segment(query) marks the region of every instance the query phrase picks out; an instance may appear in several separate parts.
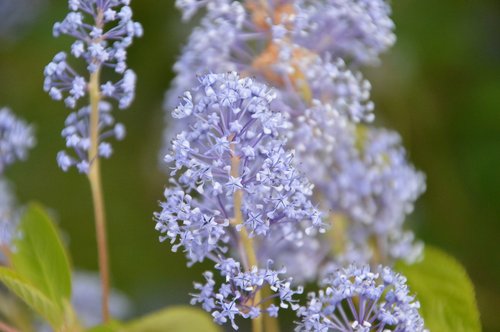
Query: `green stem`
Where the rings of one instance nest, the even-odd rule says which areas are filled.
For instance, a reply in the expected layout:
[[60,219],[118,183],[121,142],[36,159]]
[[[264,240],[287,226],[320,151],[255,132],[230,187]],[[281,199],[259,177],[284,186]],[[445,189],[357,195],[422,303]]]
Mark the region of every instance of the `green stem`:
[[[244,265],[247,270],[251,270],[253,266],[259,267],[254,247],[253,241],[250,237],[246,229],[243,225],[243,217],[241,209],[242,205],[243,193],[241,190],[237,190],[234,194],[234,217],[233,224],[243,226],[239,232],[240,240],[239,247],[240,255],[244,262]],[[235,148],[234,144],[231,144],[231,150],[232,154],[231,163],[231,177],[238,177],[239,175],[240,158],[235,153]],[[252,332],[263,332],[263,322],[262,315],[259,315],[258,317],[252,320]],[[260,303],[262,299],[261,291],[257,288],[253,300],[253,304],[258,304],[259,308],[261,307]]]
[[102,313],[103,321],[106,322],[110,319],[109,310],[109,264],[107,244],[106,225],[105,211],[100,170],[100,165],[98,152],[99,142],[99,105],[101,97],[99,88],[100,76],[100,69],[90,75],[89,90],[91,111],[90,118],[90,147],[88,152],[89,166],[89,170],[88,177],[90,184],[92,195],[94,208],[96,232],[96,238],[98,250],[98,257],[100,274],[102,291]]
[[[278,318],[269,316],[270,315],[266,315],[263,319],[264,330],[267,332],[278,332],[280,331],[280,327],[279,323]],[[273,293],[272,294],[271,288],[267,286],[262,289],[262,297],[264,298],[271,297]],[[271,300],[274,302],[274,299]]]

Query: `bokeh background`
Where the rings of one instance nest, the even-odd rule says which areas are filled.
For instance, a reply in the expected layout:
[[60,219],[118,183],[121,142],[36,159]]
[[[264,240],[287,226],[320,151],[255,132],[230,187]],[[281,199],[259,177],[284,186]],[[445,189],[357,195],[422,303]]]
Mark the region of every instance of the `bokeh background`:
[[[383,58],[381,66],[363,70],[373,84],[373,98],[377,105],[378,123],[401,132],[413,163],[427,174],[427,191],[419,201],[412,219],[420,238],[451,253],[465,265],[475,284],[484,331],[500,331],[500,202],[500,0],[468,1],[445,0],[393,0],[393,17],[397,25],[398,44]],[[174,303],[187,303],[193,280],[201,280],[202,266],[187,269],[183,255],[171,253],[168,244],[159,244],[152,219],[168,178],[157,169],[163,125],[162,97],[172,77],[172,65],[189,32],[189,26],[182,24],[173,0],[134,0],[135,18],[145,27],[145,36],[130,48],[129,64],[138,74],[137,98],[132,108],[115,115],[128,129],[126,141],[114,144],[115,153],[112,159],[103,163],[104,186],[108,218],[113,285],[127,294],[134,301],[135,315]],[[55,53],[69,48],[70,38],[52,39],[51,32],[53,23],[63,18],[67,9],[67,0],[0,0],[0,106],[9,106],[19,115],[36,125],[38,144],[26,162],[17,164],[8,170],[7,175],[15,185],[20,202],[36,200],[51,208],[65,233],[75,266],[88,270],[97,269],[91,200],[86,178],[74,172],[64,173],[57,168],[55,156],[64,144],[60,134],[67,111],[62,104],[54,102],[42,91],[43,69]]]

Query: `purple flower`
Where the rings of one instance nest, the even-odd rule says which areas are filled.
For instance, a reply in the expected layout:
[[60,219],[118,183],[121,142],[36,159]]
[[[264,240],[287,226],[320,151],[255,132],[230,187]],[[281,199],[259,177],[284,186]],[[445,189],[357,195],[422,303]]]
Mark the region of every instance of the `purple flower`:
[[[325,210],[329,210],[339,236],[345,240],[334,243],[336,254],[328,253],[329,240],[318,236],[295,240],[300,248],[285,242],[278,256],[272,247],[261,246],[260,255],[280,263],[289,261],[292,252],[301,257],[308,256],[312,271],[317,272],[328,259],[341,264],[353,261],[368,263],[378,256],[383,263],[391,264],[400,258],[412,263],[419,257],[422,247],[404,225],[405,218],[411,212],[415,201],[425,189],[425,178],[408,161],[397,134],[367,126],[374,118],[374,104],[370,100],[371,85],[354,69],[363,64],[376,64],[379,55],[395,43],[390,7],[385,0],[322,0],[248,1],[244,3],[228,0],[180,0],[176,2],[187,20],[200,10],[204,12],[199,26],[192,33],[187,44],[174,68],[177,74],[167,98],[167,105],[171,105],[181,91],[194,83],[196,73],[236,70],[274,84],[276,96],[273,103],[287,121],[286,135],[288,139],[284,149],[294,149],[299,170],[306,174],[314,185],[315,196]],[[257,225],[254,231],[265,232],[268,227],[260,221],[262,214],[252,213],[247,221]],[[191,114],[193,107],[189,97],[184,96],[183,107],[176,108],[179,114]],[[288,268],[296,280],[311,280],[315,275]],[[187,121],[174,122],[175,129],[186,129],[189,125]],[[165,135],[165,142],[170,141],[173,131],[171,127]],[[280,206],[286,206],[288,201],[277,198]],[[234,123],[233,128],[237,129],[242,124]],[[219,141],[218,149],[225,146]]]
[[[63,34],[69,35],[77,39],[71,47],[71,54],[76,58],[83,58],[87,63],[89,72],[92,73],[104,66],[111,68],[123,78],[114,83],[110,81],[101,87],[101,93],[106,97],[116,99],[119,103],[120,108],[127,108],[133,99],[135,87],[135,74],[126,65],[126,50],[132,42],[133,38],[142,36],[143,32],[141,25],[131,20],[132,14],[128,1],[124,0],[101,1],[95,0],[83,0],[77,1],[69,0],[69,6],[71,11],[62,22],[54,24],[54,36],[57,37]],[[68,107],[75,108],[78,100],[86,95],[88,82],[72,68],[68,62],[66,53],[60,52],[45,69],[45,78],[44,89],[54,100],[61,100],[65,95],[65,102]],[[93,24],[84,23],[88,16]]]
[[[177,104],[178,95],[192,86],[195,80],[195,74],[204,74],[210,71],[215,72],[237,71],[246,75],[252,75],[269,82],[284,92],[292,92],[295,96],[290,99],[288,94],[277,96],[291,106],[298,96],[305,95],[307,99],[324,100],[328,95],[333,103],[341,106],[341,111],[357,120],[373,119],[371,113],[373,106],[368,100],[370,86],[360,75],[345,68],[345,62],[338,59],[344,54],[333,40],[333,46],[324,51],[319,52],[316,48],[321,42],[306,43],[314,38],[323,39],[330,30],[323,32],[315,31],[312,27],[313,16],[326,10],[341,12],[347,15],[338,15],[336,23],[340,30],[347,29],[356,23],[347,14],[353,7],[363,17],[370,17],[374,21],[389,19],[380,12],[371,16],[370,11],[382,6],[388,7],[382,0],[370,1],[376,3],[370,6],[342,1],[320,1],[322,8],[317,8],[307,1],[270,1],[265,8],[260,1],[247,1],[245,5],[237,1],[224,0],[186,1],[175,2],[188,18],[202,7],[206,7],[206,13],[201,21],[200,26],[193,31],[181,56],[174,66],[177,75],[174,80],[171,90],[167,93],[167,109]],[[357,34],[353,33],[343,42],[359,46],[360,42],[356,38]],[[365,34],[367,39],[374,34],[370,31]],[[363,27],[369,24],[358,22]]]
[[390,17],[391,9],[386,0],[299,0],[294,2],[298,8],[293,34],[299,44],[318,54],[328,53],[333,55],[358,64],[376,64],[381,53],[392,47],[396,40],[393,30],[395,26]]
[[7,166],[18,160],[22,160],[26,159],[28,150],[34,147],[35,143],[35,139],[33,136],[33,128],[24,121],[18,118],[7,108],[0,108],[0,175],[2,174]]
[[[44,90],[55,100],[64,100],[66,106],[73,108],[77,107],[79,100],[88,95],[90,83],[86,76],[97,72],[104,68],[112,68],[118,76],[116,80],[103,83],[97,82],[101,100],[116,100],[120,109],[127,108],[133,100],[135,94],[136,74],[126,66],[127,53],[126,49],[131,45],[133,38],[142,36],[143,30],[139,23],[132,21],[132,12],[129,6],[130,0],[69,0],[70,12],[63,21],[55,24],[53,31],[55,37],[65,34],[73,37],[77,40],[71,45],[71,53],[75,58],[84,60],[87,64],[88,73],[84,75],[79,74],[68,62],[68,55],[64,52],[59,52],[45,68]],[[76,158],[72,157],[65,151],[60,152],[57,157],[58,164],[65,171],[74,166],[82,173],[87,173],[92,160],[88,160],[87,153],[90,145],[89,120],[90,112],[89,107],[82,107],[80,111],[71,114],[66,122],[67,127],[63,131],[63,136],[66,140],[67,147],[74,149],[76,154]],[[113,136],[121,140],[124,136],[123,125],[115,125],[114,121],[109,112],[110,104],[102,102],[101,107],[102,117],[99,121],[99,126],[101,139]],[[99,156],[107,158],[112,154],[112,145],[100,141],[99,150]],[[114,126],[115,130],[106,131],[110,126]]]
[[346,331],[383,331],[414,332],[425,331],[424,322],[418,311],[420,305],[410,293],[406,284],[406,278],[394,272],[390,268],[379,266],[376,272],[372,272],[368,266],[358,267],[353,265],[345,269],[339,269],[326,278],[323,282],[324,288],[317,293],[309,293],[309,300],[307,305],[302,307],[298,310],[299,321],[296,331],[336,331],[341,332]]
[[[200,86],[185,95],[179,107],[173,112],[173,116],[187,122],[186,128],[173,139],[170,153],[164,159],[170,164],[171,176],[177,175],[178,180],[171,180],[173,187],[165,190],[166,201],[161,203],[162,211],[156,214],[156,229],[162,233],[161,240],[170,240],[174,251],[183,248],[190,264],[209,258],[216,263],[216,268],[229,284],[224,284],[217,290],[211,274],[206,274],[207,284],[195,287],[201,291],[194,301],[201,303],[206,310],[212,312],[217,323],[229,321],[233,324],[236,316],[253,317],[259,314],[259,304],[251,302],[255,294],[267,283],[280,299],[284,308],[294,302],[291,296],[297,292],[290,288],[290,281],[277,278],[282,272],[249,264],[246,256],[239,250],[244,232],[254,242],[256,250],[267,241],[272,240],[275,244],[290,241],[316,231],[324,231],[324,226],[320,214],[310,200],[313,188],[295,168],[293,153],[285,150],[286,142],[280,132],[288,126],[288,122],[270,106],[276,95],[269,88],[248,78],[241,78],[235,73],[222,74],[210,74],[199,78]],[[226,257],[232,253],[237,254],[237,260]],[[267,257],[258,257],[259,262],[267,262]]]
[[[89,168],[88,153],[90,146],[89,116],[91,111],[89,106],[81,108],[78,112],[70,113],[65,122],[65,127],[62,132],[62,136],[66,141],[66,147],[75,151],[73,156],[64,151],[59,152],[57,156],[57,161],[59,166],[63,171],[67,171],[70,167],[75,166],[80,173],[86,174]],[[113,151],[111,145],[106,140],[112,137],[118,140],[122,140],[125,135],[125,130],[123,125],[115,122],[114,118],[111,113],[111,105],[102,101],[99,106],[100,110],[100,126],[99,145],[98,149],[99,157],[108,158],[111,156]]]
[[[271,297],[279,300],[281,308],[292,308],[293,311],[298,309],[297,301],[292,298],[302,293],[302,288],[292,289],[290,285],[290,279],[286,279],[280,276],[286,272],[284,268],[278,271],[271,268],[272,261],[269,261],[266,268],[260,268],[254,267],[249,271],[243,271],[239,263],[230,257],[229,259],[222,260],[214,267],[226,281],[218,285],[213,279],[213,274],[210,272],[205,272],[204,276],[206,280],[205,284],[195,283],[195,289],[199,292],[192,295],[191,304],[201,304],[205,310],[211,312],[215,322],[223,324],[229,321],[234,329],[238,329],[235,319],[239,317],[254,319],[262,314],[259,306],[262,304],[255,301],[256,293],[265,287],[268,287],[276,294]],[[270,316],[276,317],[280,308],[271,303],[265,310]]]

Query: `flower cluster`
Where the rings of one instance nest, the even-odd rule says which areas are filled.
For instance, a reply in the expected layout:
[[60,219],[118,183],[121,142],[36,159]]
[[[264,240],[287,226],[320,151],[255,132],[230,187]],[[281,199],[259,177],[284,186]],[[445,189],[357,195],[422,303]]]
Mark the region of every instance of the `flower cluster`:
[[[356,63],[371,63],[394,42],[393,23],[389,16],[391,8],[382,0],[358,1],[309,1],[305,0],[267,1],[246,0],[243,4],[238,1],[223,0],[190,1],[180,0],[175,3],[183,10],[185,18],[189,18],[200,8],[206,6],[206,13],[199,26],[193,32],[180,58],[173,67],[177,74],[167,99],[167,106],[173,106],[179,93],[192,86],[195,73],[220,72],[235,70],[245,75],[252,75],[266,80],[279,87],[278,100],[283,92],[292,92],[296,98],[286,95],[282,98],[288,103],[295,102],[298,96],[308,102],[314,99],[328,102],[340,107],[341,111],[347,110],[348,115],[357,120],[363,119],[371,120],[373,104],[368,101],[370,85],[361,75],[346,68],[345,62],[354,67]],[[331,38],[337,32],[339,38]]]
[[[167,109],[174,105],[182,92],[195,85],[197,77],[202,84],[192,93],[185,93],[173,114],[177,119],[165,132],[165,146],[174,145],[166,160],[172,164],[170,176],[180,176],[165,193],[167,199],[157,217],[157,229],[163,233],[162,240],[171,240],[174,250],[183,247],[191,263],[211,258],[227,283],[218,288],[211,272],[204,275],[208,282],[195,286],[201,292],[195,295],[193,303],[202,303],[218,322],[233,321],[237,315],[250,317],[261,308],[246,307],[255,297],[256,284],[249,281],[249,292],[228,281],[243,273],[238,262],[231,260],[230,269],[224,270],[228,255],[236,251],[247,273],[264,274],[264,270],[250,267],[240,252],[241,243],[235,232],[247,231],[253,241],[258,262],[271,261],[286,268],[288,282],[298,286],[305,281],[313,281],[347,264],[392,264],[400,258],[412,263],[420,256],[422,247],[404,225],[405,218],[412,211],[415,200],[425,191],[425,177],[409,163],[398,134],[369,125],[374,119],[374,105],[370,98],[371,85],[358,70],[362,65],[376,64],[380,55],[395,43],[394,24],[390,17],[391,9],[386,0],[243,0],[176,0],[186,21],[202,10],[200,25],[195,28],[174,67],[176,76],[166,98]],[[390,292],[405,295],[404,279],[384,268],[376,275],[366,268],[349,268],[337,280],[327,279],[334,283],[299,312],[304,319],[297,329],[320,331],[368,331],[373,326],[377,330],[418,331],[424,328],[412,298],[386,298]],[[259,104],[267,105],[272,101],[273,112],[252,111],[246,114],[255,99],[245,85],[252,83],[252,91],[262,90],[254,79],[276,87],[273,97]],[[351,292],[332,306],[324,305],[345,279],[356,284]],[[359,312],[354,310],[352,296],[362,298]],[[328,214],[312,211],[311,198]],[[229,74],[223,75],[205,74],[238,71],[242,78]],[[348,304],[354,313],[347,318],[344,310]],[[228,115],[220,110],[229,106],[234,109]],[[333,224],[326,235],[324,225],[327,221]],[[306,174],[313,185],[303,180],[300,174]],[[380,299],[380,305],[393,306],[374,310]],[[254,124],[262,127],[257,131],[253,129]],[[338,304],[339,316],[333,311]],[[173,131],[182,133],[173,138]],[[395,307],[396,313],[386,314]],[[375,290],[381,292],[374,298]]]
[[[17,118],[7,107],[0,110],[0,249],[1,249],[10,250],[12,245],[12,239],[16,236],[17,230],[16,230],[19,219],[19,210],[16,206],[15,198],[11,191],[8,181],[4,177],[5,167],[19,160],[24,160],[27,156],[27,151],[35,146],[35,139],[33,136],[33,128],[22,120]],[[2,261],[1,250],[0,251],[0,262]]]
[[[279,132],[289,126],[288,122],[270,106],[275,97],[273,91],[249,78],[241,78],[235,73],[222,74],[210,74],[199,78],[200,84],[197,89],[185,93],[183,101],[173,112],[173,116],[187,121],[189,130],[183,131],[173,139],[171,151],[165,158],[171,165],[171,175],[177,175],[179,180],[171,180],[174,186],[165,190],[166,201],[161,204],[163,210],[156,214],[157,228],[162,234],[161,240],[170,240],[175,251],[182,246],[191,264],[209,258],[216,263],[221,275],[229,281],[241,276],[240,284],[231,284],[231,294],[223,294],[230,289],[223,285],[215,294],[215,285],[208,286],[212,291],[196,298],[205,303],[209,298],[219,304],[205,307],[209,311],[217,309],[216,321],[221,322],[235,315],[252,318],[260,313],[259,304],[249,300],[259,289],[267,285],[285,302],[290,302],[285,295],[294,293],[289,287],[289,281],[280,281],[276,277],[278,272],[270,279],[264,276],[272,273],[269,265],[266,270],[259,269],[258,262],[267,261],[266,257],[251,258],[259,252],[258,248],[271,238],[271,233],[284,235],[275,241],[276,245],[322,231],[324,227],[320,214],[310,200],[313,188],[294,167],[292,153],[285,150],[286,143]],[[253,244],[250,253],[240,249],[251,240]],[[227,254],[237,254],[239,261],[228,260]],[[239,260],[246,271],[241,272]],[[212,279],[208,278],[207,285],[211,284]]]
[[[350,60],[358,64],[372,64],[377,62],[379,55],[391,47],[395,43],[394,24],[390,18],[391,8],[385,0],[356,0],[352,1],[338,0],[246,0],[245,5],[252,10],[253,25],[246,25],[250,29],[269,28],[273,38],[277,39],[285,37],[293,39],[295,43],[320,55],[328,54]],[[176,0],[176,5],[183,13],[183,19],[188,20],[202,7],[206,7],[209,12],[227,13],[230,7],[238,7],[237,1],[229,0]],[[241,6],[238,10],[242,12]]]
[[[315,185],[315,190],[321,197],[321,203],[324,208],[334,212],[334,222],[343,223],[342,219],[347,219],[345,227],[347,247],[341,250],[336,260],[343,263],[354,261],[361,262],[372,262],[376,255],[380,262],[391,263],[399,258],[413,263],[420,255],[422,247],[420,243],[415,243],[413,233],[405,229],[404,222],[407,215],[412,212],[414,201],[425,191],[425,176],[409,164],[399,135],[393,131],[365,126],[355,125],[344,120],[333,109],[320,105],[310,110],[302,117],[294,139],[298,158],[301,162],[302,171],[315,168],[315,172],[311,173],[309,178]],[[317,160],[322,160],[322,167],[317,167]]]
[[[295,150],[299,168],[315,186],[315,196],[323,208],[332,212],[334,225],[340,215],[346,222],[344,238],[345,246],[329,259],[342,264],[348,261],[386,263],[402,258],[412,263],[419,256],[422,245],[414,243],[414,234],[404,228],[405,216],[412,211],[414,202],[425,189],[424,176],[408,163],[398,135],[392,132],[371,127],[367,124],[374,120],[374,105],[370,100],[370,85],[355,68],[363,65],[376,63],[379,55],[393,45],[395,38],[390,6],[383,0],[362,0],[352,1],[332,0],[312,1],[308,0],[262,1],[201,0],[197,1],[179,0],[175,2],[183,12],[185,19],[189,19],[202,8],[205,13],[198,27],[194,30],[174,68],[177,75],[167,96],[166,106],[171,106],[181,91],[192,85],[196,73],[238,70],[244,76],[253,76],[277,87],[275,104],[289,124],[287,148]],[[306,246],[316,253],[311,261],[317,264],[325,260],[325,246],[319,238]],[[278,262],[287,261],[285,257],[269,253],[268,257]],[[188,125],[184,120],[173,123],[176,128],[186,129]],[[171,125],[165,136],[165,141],[171,140]],[[295,278],[310,278],[300,273]],[[283,255],[288,255],[288,251],[282,250]]]
[[206,280],[206,284],[195,283],[195,288],[199,293],[192,294],[191,304],[201,304],[206,311],[211,312],[215,322],[222,324],[230,321],[233,328],[237,330],[238,326],[235,322],[235,318],[239,316],[252,319],[258,317],[261,313],[259,300],[256,294],[261,291],[264,286],[268,286],[276,295],[280,302],[279,307],[271,303],[264,311],[271,317],[277,317],[280,308],[287,308],[291,307],[294,311],[298,309],[297,300],[292,297],[303,292],[301,287],[295,290],[291,288],[291,279],[280,279],[280,275],[287,273],[284,268],[278,271],[271,269],[272,261],[268,261],[268,267],[259,269],[254,265],[250,271],[243,271],[241,267],[240,263],[231,258],[221,260],[221,261],[215,265],[216,269],[226,281],[217,286],[213,278],[213,273],[209,271],[205,272],[204,276]]
[[298,43],[318,54],[329,53],[333,55],[353,62],[357,64],[373,64],[378,62],[378,56],[391,47],[395,42],[396,38],[393,32],[395,23],[390,19],[391,9],[386,0],[355,0],[351,1],[339,0],[301,0],[288,2],[296,3],[297,11],[296,23],[293,34]]
[[[371,261],[375,255],[380,255],[379,260],[386,263],[399,259],[403,259],[413,263],[421,254],[422,244],[413,242],[413,233],[404,229],[404,221],[408,213],[412,212],[414,201],[425,191],[425,178],[423,174],[417,171],[407,161],[405,151],[401,144],[400,136],[394,132],[382,129],[368,128],[357,128],[357,135],[350,135],[356,137],[356,141],[345,141],[337,147],[330,164],[331,172],[328,178],[329,187],[324,186],[320,189],[333,210],[346,215],[351,222],[347,228],[352,245],[358,253],[369,253],[367,257],[358,257],[358,261]],[[369,247],[371,240],[374,248]]]
[[[53,30],[53,36],[68,35],[76,39],[71,48],[71,53],[74,58],[85,60],[91,78],[87,79],[76,71],[68,62],[68,55],[64,52],[58,53],[46,67],[44,73],[45,77],[44,89],[55,100],[64,100],[67,107],[75,108],[79,100],[89,94],[89,89],[96,88],[101,99],[116,100],[120,109],[127,108],[134,99],[136,79],[136,75],[132,70],[127,68],[127,48],[132,44],[133,38],[142,36],[143,31],[140,24],[132,20],[132,11],[129,6],[130,0],[69,0],[70,12],[63,21],[55,24]],[[89,133],[79,133],[83,141],[75,142],[68,142],[68,131],[72,135],[74,123],[72,114],[67,121],[68,128],[63,131],[63,135],[67,140],[67,146],[75,148],[76,158],[71,158],[64,151],[58,154],[58,164],[66,171],[69,166],[76,165],[80,172],[84,172],[91,162],[86,155],[81,153],[86,143]],[[99,81],[99,73],[102,68],[111,68],[120,77],[114,81],[108,81],[102,85]],[[81,122],[86,122],[90,114],[84,106],[78,113]],[[107,117],[98,124],[104,127],[109,126]],[[92,77],[97,78],[95,82],[91,82]],[[119,134],[117,138],[122,139]]]
[[[371,86],[360,73],[350,69],[337,53],[327,52],[316,53],[305,44],[299,42],[299,36],[304,36],[305,32],[298,33],[298,28],[304,21],[305,9],[312,6],[299,1],[267,1],[268,6],[263,6],[264,2],[250,0],[243,2],[224,0],[209,0],[205,1],[177,1],[177,5],[182,9],[187,19],[200,8],[206,7],[206,13],[199,26],[193,32],[179,59],[173,67],[177,74],[172,83],[172,88],[168,91],[165,105],[168,110],[176,104],[180,94],[195,84],[196,73],[237,71],[246,76],[252,76],[278,87],[276,103],[280,103],[280,109],[292,122],[294,129],[298,127],[301,118],[314,104],[323,103],[332,108],[341,115],[356,122],[373,120],[373,104],[369,99]],[[176,122],[166,128],[164,143],[168,146],[174,132],[184,128],[185,122]],[[349,3],[341,0],[335,7],[340,12],[348,12]],[[357,6],[365,9],[364,16],[370,16],[369,11],[372,6]],[[378,17],[373,14],[374,20],[390,20],[387,15]],[[346,26],[352,22],[338,20],[339,27]],[[324,8],[330,8],[327,3]],[[289,134],[294,135],[295,130]],[[162,153],[168,150],[164,148]]]
[[423,321],[418,312],[420,305],[410,293],[406,283],[406,278],[394,272],[390,268],[379,266],[376,272],[372,272],[368,266],[358,267],[353,265],[347,268],[337,270],[323,281],[324,287],[318,294],[310,293],[308,304],[298,310],[298,315],[301,320],[296,331],[336,331],[340,332],[357,331],[363,332],[376,331],[419,332],[425,331]]
[[34,146],[35,142],[33,135],[33,131],[32,127],[22,120],[16,118],[14,114],[7,108],[2,108],[0,111],[0,175],[4,172],[5,167],[18,160],[24,160],[27,155],[27,151]]
[[[91,110],[89,106],[85,106],[77,112],[70,113],[65,122],[65,127],[62,134],[66,141],[66,147],[73,149],[75,151],[77,158],[73,158],[64,151],[59,152],[57,156],[57,161],[60,168],[64,171],[68,170],[72,166],[76,166],[79,172],[83,173],[87,173],[89,169],[89,164],[87,156],[90,145],[89,131],[89,118]],[[111,144],[105,141],[108,137],[114,137],[119,140],[123,139],[125,135],[125,129],[124,125],[120,123],[116,123],[111,113],[111,104],[102,101],[99,106],[100,112],[100,132],[98,152],[100,157],[109,158],[113,152]]]

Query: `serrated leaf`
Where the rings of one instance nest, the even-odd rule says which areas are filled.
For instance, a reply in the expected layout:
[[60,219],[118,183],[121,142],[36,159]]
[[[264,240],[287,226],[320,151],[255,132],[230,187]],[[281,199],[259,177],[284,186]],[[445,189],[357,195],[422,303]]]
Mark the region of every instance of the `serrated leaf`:
[[449,255],[436,248],[426,246],[423,261],[409,266],[401,263],[396,266],[397,270],[407,277],[409,286],[412,292],[416,294],[421,304],[421,313],[425,321],[425,325],[430,331],[449,332],[481,332],[480,322],[473,285],[462,265]]
[[6,268],[0,267],[0,280],[14,293],[36,312],[45,319],[53,326],[60,326],[63,320],[63,314],[60,307],[29,282],[30,281],[25,280],[15,272]]
[[24,279],[29,281],[32,285],[40,290],[47,297],[62,307],[65,301],[69,301],[71,294],[71,277],[68,258],[57,231],[52,221],[42,207],[36,204],[30,204],[20,221],[20,229],[22,236],[15,241],[14,245],[16,249],[12,255],[11,259],[13,269]]
[[200,309],[186,306],[175,306],[162,310],[126,324],[121,331],[128,332],[191,332],[195,331],[212,332],[220,332],[221,330],[212,320],[208,314]]

